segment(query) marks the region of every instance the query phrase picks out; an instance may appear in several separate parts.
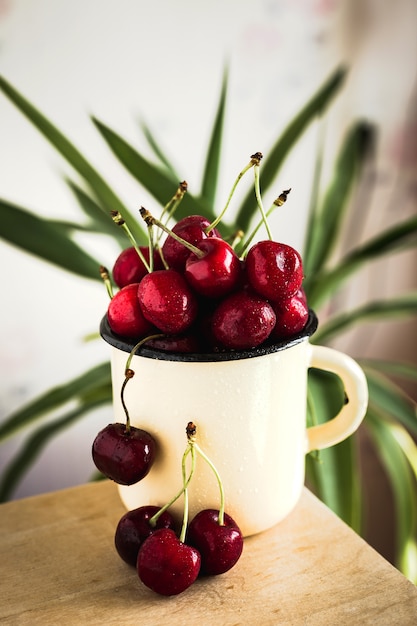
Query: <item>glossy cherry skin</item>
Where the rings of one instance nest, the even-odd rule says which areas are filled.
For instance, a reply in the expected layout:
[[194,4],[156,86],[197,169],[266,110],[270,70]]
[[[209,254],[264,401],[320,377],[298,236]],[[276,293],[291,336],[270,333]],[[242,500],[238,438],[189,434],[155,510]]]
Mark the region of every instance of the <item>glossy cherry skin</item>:
[[230,293],[238,287],[241,276],[242,269],[240,260],[230,245],[222,239],[213,237],[201,241],[197,246],[204,256],[199,257],[191,252],[186,262],[184,274],[187,281],[196,292],[203,296],[211,298],[220,298]]
[[119,484],[130,485],[139,482],[147,475],[155,459],[156,443],[152,436],[144,430],[131,426],[128,433],[125,424],[119,423],[111,423],[98,433],[92,445],[92,457],[96,466],[105,476]]
[[198,353],[201,348],[201,343],[195,334],[190,332],[182,335],[167,335],[163,337],[152,339],[146,342],[146,347],[161,350],[168,352],[185,353]]
[[145,336],[151,332],[153,328],[152,324],[143,316],[138,297],[138,284],[134,283],[124,287],[114,295],[109,304],[107,312],[107,317],[109,325],[112,331],[120,336],[132,338],[140,338]]
[[[144,276],[149,272],[134,247],[130,247],[125,249],[120,253],[115,262],[112,271],[113,279],[117,286],[121,288],[129,284],[135,283],[139,283]],[[153,255],[154,269],[162,269],[163,266],[159,252],[155,251]],[[140,250],[148,264],[149,262],[149,248],[146,246],[140,246]]]
[[300,287],[303,279],[303,270],[301,257],[295,249],[285,244],[268,240],[264,240],[253,245],[247,254],[245,266],[249,283],[256,292],[269,300],[276,301],[284,297],[290,297],[295,294]]
[[276,323],[271,336],[277,339],[289,337],[300,332],[305,326],[308,320],[309,310],[305,296],[297,294],[291,297],[272,304],[276,317]]
[[130,565],[136,566],[138,552],[145,539],[149,537],[152,533],[161,528],[173,528],[175,524],[174,517],[167,511],[163,512],[157,519],[155,526],[151,526],[149,520],[159,511],[160,507],[150,505],[146,505],[129,511],[122,516],[117,525],[115,533],[115,546],[119,555],[124,561]]
[[172,529],[160,529],[151,534],[144,542],[139,550],[137,561],[137,570],[140,580],[149,588],[159,594],[167,596],[176,595],[184,591],[197,579],[201,564],[201,556],[196,549],[180,541]]
[[262,344],[270,335],[276,323],[276,316],[270,303],[256,294],[247,290],[243,290],[230,295],[219,304],[212,317],[212,333],[215,340],[224,348],[241,350],[253,348]]
[[159,270],[146,275],[142,280],[137,291],[141,309],[144,317],[161,331],[172,334],[179,334],[187,330],[197,317],[198,306],[196,297],[181,274],[175,270],[168,270]]
[[[172,229],[172,231],[186,241],[196,246],[204,239],[215,236],[220,237],[220,235],[216,228],[206,233],[205,229],[209,227],[210,223],[205,217],[198,215],[190,215],[178,221]],[[175,239],[168,235],[162,247],[162,250],[165,260],[171,268],[175,269],[181,272],[184,270],[186,261],[190,253],[189,249]]]
[[216,575],[224,573],[233,567],[239,559],[243,550],[243,537],[239,527],[233,519],[225,513],[223,525],[219,525],[219,510],[206,509],[199,512],[189,524],[187,534],[187,542],[198,550],[201,556],[201,566],[200,573],[207,575]]

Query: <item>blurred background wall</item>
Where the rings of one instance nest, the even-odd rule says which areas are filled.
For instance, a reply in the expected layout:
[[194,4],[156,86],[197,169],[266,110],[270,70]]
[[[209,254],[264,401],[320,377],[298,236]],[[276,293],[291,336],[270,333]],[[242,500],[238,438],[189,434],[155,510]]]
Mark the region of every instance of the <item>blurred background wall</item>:
[[[377,232],[383,223],[391,223],[416,211],[417,181],[416,1],[412,0],[383,1],[365,0],[216,0],[197,2],[190,0],[82,0],[0,0],[0,73],[42,111],[83,151],[116,189],[130,208],[151,202],[116,163],[89,120],[92,113],[146,152],[139,125],[144,118],[192,188],[197,190],[225,63],[229,64],[230,78],[221,190],[225,198],[232,181],[254,151],[266,152],[279,132],[339,64],[350,65],[348,81],[331,114],[329,156],[333,157],[340,137],[353,119],[361,116],[380,125],[376,166],[369,175],[375,185],[364,231]],[[101,285],[72,277],[0,241],[2,296],[0,334],[0,419],[45,390],[108,358],[108,348],[99,341],[84,343],[83,336],[95,331],[107,305],[107,295]],[[13,106],[0,94],[0,196],[45,216],[73,217],[76,212],[73,199],[63,180],[67,166]],[[85,482],[94,472],[89,452],[95,432],[112,419],[110,412],[100,411],[54,440],[13,495],[19,497]],[[291,187],[291,210],[274,218],[273,230],[281,240],[300,248],[302,244],[314,165],[317,130],[313,128],[303,139],[283,169],[279,188]],[[348,335],[339,346],[353,354],[389,355],[416,359],[416,327],[388,325],[374,333],[369,326],[353,340]],[[368,293],[390,294],[416,284],[415,257],[410,252],[379,272],[377,264],[342,297],[359,301]],[[111,268],[115,252],[108,243],[91,237],[83,243]],[[21,442],[19,436],[0,449],[0,472]],[[350,231],[345,238],[346,249],[358,234]],[[360,222],[361,207],[355,207]]]

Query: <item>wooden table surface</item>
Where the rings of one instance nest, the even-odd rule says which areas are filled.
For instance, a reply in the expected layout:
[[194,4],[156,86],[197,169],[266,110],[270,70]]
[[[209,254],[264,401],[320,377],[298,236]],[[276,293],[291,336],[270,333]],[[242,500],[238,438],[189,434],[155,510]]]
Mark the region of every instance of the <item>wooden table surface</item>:
[[133,569],[120,560],[113,546],[115,527],[124,510],[115,485],[105,481],[0,505],[0,623],[13,625],[38,624],[43,626],[100,625],[131,626],[198,625],[235,626],[240,624],[285,625],[394,625],[405,626],[417,624],[417,590],[412,584],[354,533],[309,492],[305,490],[297,507],[287,519],[270,530],[246,540],[243,554],[237,565],[225,575],[199,580],[183,594],[169,598],[156,595],[142,585]]

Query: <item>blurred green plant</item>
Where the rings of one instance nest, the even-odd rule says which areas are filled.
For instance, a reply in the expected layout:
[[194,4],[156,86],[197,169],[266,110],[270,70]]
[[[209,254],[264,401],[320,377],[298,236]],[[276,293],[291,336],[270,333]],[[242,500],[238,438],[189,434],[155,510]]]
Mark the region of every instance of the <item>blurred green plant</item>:
[[[349,220],[349,202],[359,183],[374,140],[375,129],[361,121],[352,125],[341,146],[330,184],[323,194],[320,188],[320,172],[323,155],[319,153],[313,187],[304,249],[305,287],[310,307],[317,311],[322,324],[312,341],[323,344],[370,319],[377,323],[396,318],[409,318],[417,315],[417,293],[409,292],[400,297],[368,302],[354,309],[328,316],[329,306],[337,291],[372,260],[393,254],[417,243],[417,217],[407,219],[359,245],[336,262],[331,254]],[[85,219],[73,222],[45,219],[5,200],[0,200],[0,236],[12,244],[82,278],[101,280],[98,270],[100,263],[77,244],[75,235],[81,231],[108,235],[125,248],[126,239],[110,218],[110,210],[119,210],[138,242],[147,243],[147,234],[106,181],[70,141],[6,80],[0,76],[0,89],[69,163],[79,180],[65,179]],[[366,373],[370,394],[369,407],[362,428],[367,431],[392,487],[396,519],[396,564],[405,575],[417,583],[417,448],[414,440],[417,435],[416,405],[394,380],[417,380],[417,368],[410,364],[358,359]],[[110,363],[102,363],[59,387],[52,389],[4,420],[0,427],[0,442],[25,429],[30,429],[27,439],[6,468],[0,483],[0,500],[8,499],[18,483],[50,440],[98,407],[112,403]],[[363,505],[366,495],[356,435],[332,448],[308,455],[306,467],[308,484],[319,497],[357,532],[364,533]],[[91,118],[94,125],[118,161],[162,207],[175,193],[179,178],[148,126],[142,125],[143,134],[155,157],[155,162],[150,161],[118,134],[96,118]],[[264,193],[275,182],[280,168],[306,129],[316,120],[324,116],[344,82],[345,70],[341,67],[329,78],[282,132],[262,161],[262,188]],[[214,220],[217,184],[220,167],[228,80],[225,73],[206,157],[200,194],[186,194],[175,215],[179,219],[189,213],[199,213]],[[331,374],[312,369],[309,374],[308,423],[318,423],[332,418],[342,406],[344,393],[339,379]],[[258,210],[253,190],[240,203],[233,222],[225,225],[231,232],[249,229]],[[58,414],[54,421],[47,420],[53,410]]]

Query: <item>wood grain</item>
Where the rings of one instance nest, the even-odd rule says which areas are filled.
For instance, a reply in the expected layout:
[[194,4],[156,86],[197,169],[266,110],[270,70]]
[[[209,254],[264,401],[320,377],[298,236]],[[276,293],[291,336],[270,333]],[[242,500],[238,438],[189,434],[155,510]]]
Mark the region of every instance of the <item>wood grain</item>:
[[166,598],[155,595],[143,586],[133,569],[120,560],[113,546],[114,531],[118,520],[124,512],[114,483],[100,482],[0,505],[0,561],[2,570],[0,593],[0,622],[9,625],[130,625],[153,626],[160,624],[232,626],[261,623],[265,625],[389,625],[414,626],[417,622],[417,590],[413,585],[345,525],[308,491],[304,490],[301,500],[289,517],[271,530],[245,540],[244,553],[235,568],[222,576],[202,579],[180,596]]

